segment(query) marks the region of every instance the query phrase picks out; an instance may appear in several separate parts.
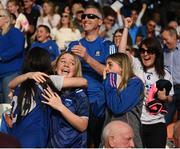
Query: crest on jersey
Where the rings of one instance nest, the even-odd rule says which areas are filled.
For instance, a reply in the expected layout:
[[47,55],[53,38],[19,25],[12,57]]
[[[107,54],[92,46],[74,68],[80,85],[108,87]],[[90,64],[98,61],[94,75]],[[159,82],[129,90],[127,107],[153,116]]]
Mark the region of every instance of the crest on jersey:
[[99,50],[98,50],[95,52],[95,56],[100,56],[101,54]]

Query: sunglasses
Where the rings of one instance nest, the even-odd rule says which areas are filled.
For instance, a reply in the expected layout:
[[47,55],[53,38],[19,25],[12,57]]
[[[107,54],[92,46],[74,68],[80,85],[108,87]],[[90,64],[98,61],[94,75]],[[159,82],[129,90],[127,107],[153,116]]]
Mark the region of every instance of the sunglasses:
[[101,18],[94,14],[82,14],[81,17],[82,20],[86,18],[87,17],[89,19],[99,19]]
[[62,17],[68,18],[70,16],[66,15],[62,15]]
[[115,20],[113,19],[108,18],[106,19],[110,22],[115,22]]
[[139,50],[140,54],[145,54],[146,51],[148,55],[149,54],[155,54],[156,52],[157,51],[153,49],[149,49],[147,50],[143,48],[140,48]]
[[0,15],[0,17],[5,17],[5,15]]

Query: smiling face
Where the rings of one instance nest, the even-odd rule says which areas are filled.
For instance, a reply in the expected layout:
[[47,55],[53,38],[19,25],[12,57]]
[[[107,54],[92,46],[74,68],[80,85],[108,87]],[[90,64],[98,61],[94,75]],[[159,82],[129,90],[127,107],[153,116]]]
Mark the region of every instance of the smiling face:
[[60,57],[57,63],[56,70],[58,75],[61,75],[65,77],[72,77],[76,75],[76,62],[74,56],[68,53],[66,53]]
[[171,35],[170,36],[170,32],[165,30],[162,34],[162,37],[164,45],[169,49],[172,50],[176,47],[177,39],[175,34]]
[[44,27],[38,27],[37,32],[37,36],[36,34],[37,41],[41,42],[45,42],[49,39],[50,33],[48,33]]
[[142,61],[144,65],[147,69],[150,68],[154,67],[155,63],[156,56],[155,51],[151,51],[151,53],[149,49],[147,49],[146,45],[142,45],[142,49],[143,49],[145,50],[140,50],[140,54]]
[[93,18],[88,18],[87,16],[84,18],[82,20],[83,27],[85,32],[87,32],[98,31],[99,29],[99,27],[102,23],[102,19],[101,19],[102,17],[100,13],[94,8],[89,8],[85,10],[84,14],[91,14],[96,16],[98,17],[91,19]]

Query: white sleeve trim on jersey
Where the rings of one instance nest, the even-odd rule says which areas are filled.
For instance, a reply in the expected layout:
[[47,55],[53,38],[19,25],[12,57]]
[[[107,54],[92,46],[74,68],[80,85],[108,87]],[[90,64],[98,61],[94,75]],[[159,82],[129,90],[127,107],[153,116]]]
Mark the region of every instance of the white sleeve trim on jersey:
[[50,75],[50,78],[56,88],[60,91],[61,91],[64,81],[64,77],[63,76],[55,75]]

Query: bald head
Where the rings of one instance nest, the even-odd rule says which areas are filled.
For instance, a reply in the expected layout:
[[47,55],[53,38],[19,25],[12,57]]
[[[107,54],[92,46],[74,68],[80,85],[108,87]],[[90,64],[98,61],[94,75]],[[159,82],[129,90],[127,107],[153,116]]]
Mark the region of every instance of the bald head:
[[134,143],[133,140],[134,134],[132,128],[126,123],[119,120],[115,120],[117,121],[113,121],[106,125],[103,131],[102,137],[103,145],[108,148],[129,148],[134,147]]

